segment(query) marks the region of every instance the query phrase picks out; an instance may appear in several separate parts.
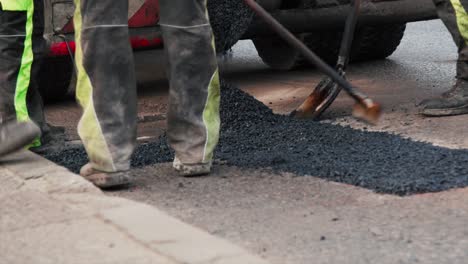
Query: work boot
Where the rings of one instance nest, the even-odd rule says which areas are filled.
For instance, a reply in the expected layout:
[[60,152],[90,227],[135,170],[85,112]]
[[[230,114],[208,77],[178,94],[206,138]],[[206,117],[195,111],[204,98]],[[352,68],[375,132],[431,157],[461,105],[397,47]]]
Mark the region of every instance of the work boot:
[[442,94],[439,98],[431,99],[424,100],[421,104],[422,108],[420,113],[427,116],[450,116],[457,115],[468,114],[468,82],[463,80],[458,80],[452,89]]
[[40,155],[48,153],[58,152],[63,149],[69,147],[66,143],[65,127],[54,126],[47,123],[47,130],[43,132],[40,140],[42,144],[38,147],[34,147],[30,149],[33,152]]
[[38,138],[41,134],[40,128],[32,121],[22,122],[13,121],[9,121],[4,123],[0,123],[0,157],[11,153],[19,150],[26,147],[34,141],[34,139]]
[[49,124],[47,124],[48,128],[48,131],[44,132],[41,138],[41,142],[45,142],[43,143],[46,144],[56,142],[62,142],[66,141],[65,127],[61,126],[56,126]]
[[80,175],[92,183],[96,186],[102,189],[106,189],[118,187],[122,187],[130,184],[130,177],[128,171],[114,172],[104,172],[93,168],[92,164],[89,163],[82,167],[80,171]]
[[189,164],[185,164],[180,161],[176,156],[173,162],[173,167],[181,176],[188,177],[192,177],[208,175],[211,171],[212,162],[205,163]]

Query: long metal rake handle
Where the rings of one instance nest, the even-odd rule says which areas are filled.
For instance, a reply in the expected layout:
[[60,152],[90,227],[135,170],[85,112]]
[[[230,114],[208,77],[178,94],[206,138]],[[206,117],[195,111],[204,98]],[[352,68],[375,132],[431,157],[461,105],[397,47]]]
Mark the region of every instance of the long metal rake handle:
[[348,16],[345,26],[344,33],[342,41],[342,44],[340,48],[338,61],[337,66],[345,70],[347,66],[350,59],[350,56],[353,43],[357,24],[360,12],[361,4],[361,0],[352,0],[351,4],[352,4],[351,8],[352,8],[351,12]]

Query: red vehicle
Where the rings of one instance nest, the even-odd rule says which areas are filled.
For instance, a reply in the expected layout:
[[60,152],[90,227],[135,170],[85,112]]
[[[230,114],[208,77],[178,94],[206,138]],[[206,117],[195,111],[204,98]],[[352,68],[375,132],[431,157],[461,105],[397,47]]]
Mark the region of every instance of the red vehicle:
[[[368,0],[363,2],[359,31],[354,43],[352,61],[363,60],[384,59],[394,52],[402,39],[407,22],[426,20],[436,18],[436,12],[432,0]],[[310,48],[327,61],[333,62],[337,55],[342,29],[348,10],[349,0],[257,0],[261,5],[274,14],[278,20],[301,38]],[[218,52],[224,52],[234,45],[239,39],[252,39],[260,56],[266,64],[274,68],[287,70],[299,66],[304,65],[304,61],[298,53],[273,34],[266,25],[256,19],[241,0],[208,0],[208,7],[213,28]],[[45,0],[46,30],[46,38],[49,44],[49,55],[41,76],[41,87],[48,89],[43,92],[48,99],[61,98],[71,91],[72,87],[71,83],[73,70],[72,54],[74,50],[73,31],[73,14],[74,8],[72,0]],[[130,41],[135,50],[154,49],[163,48],[163,42],[158,24],[159,16],[158,0],[129,0],[129,11]],[[103,48],[112,43],[102,43]]]

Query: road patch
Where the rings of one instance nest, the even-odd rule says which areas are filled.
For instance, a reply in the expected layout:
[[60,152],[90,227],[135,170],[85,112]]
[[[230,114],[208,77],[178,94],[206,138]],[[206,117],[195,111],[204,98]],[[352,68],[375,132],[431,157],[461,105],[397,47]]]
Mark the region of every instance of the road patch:
[[[331,124],[320,123],[307,120],[297,120],[286,116],[274,114],[269,108],[248,94],[224,82],[222,92],[221,115],[222,123],[220,143],[214,158],[222,160],[233,166],[258,169],[269,168],[277,172],[289,172],[302,176],[312,176],[366,188],[381,193],[404,195],[441,191],[468,186],[468,150],[456,150],[434,146],[428,143],[416,142],[399,136],[381,132],[368,132]],[[138,167],[172,161],[173,153],[168,146],[166,137],[162,136],[159,141],[140,145],[133,156],[132,165]],[[76,172],[87,160],[84,150],[80,148],[73,148],[54,153],[47,153],[45,157]]]

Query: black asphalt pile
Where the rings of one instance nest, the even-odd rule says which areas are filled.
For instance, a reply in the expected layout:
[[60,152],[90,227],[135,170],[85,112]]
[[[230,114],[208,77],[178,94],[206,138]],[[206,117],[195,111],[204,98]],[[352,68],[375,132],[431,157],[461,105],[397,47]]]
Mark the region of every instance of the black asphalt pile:
[[[223,84],[221,116],[222,120],[222,135],[215,159],[225,160],[230,165],[246,168],[270,168],[277,172],[289,172],[299,175],[309,175],[332,181],[350,184],[370,189],[380,193],[403,195],[441,191],[453,188],[468,186],[468,150],[452,150],[409,140],[398,136],[385,133],[359,131],[352,128],[303,120],[297,120],[285,116],[273,114],[270,109],[249,95],[236,88]],[[160,141],[140,146],[131,162],[134,166],[139,167],[172,160],[173,155],[167,144],[166,137],[162,136]],[[76,171],[85,161],[83,150],[73,150],[47,156],[51,159]]]
[[67,168],[71,171],[75,173],[79,173],[80,168],[88,162],[88,159],[84,148],[75,146],[71,146],[68,148],[61,148],[60,150],[52,152],[51,151],[44,153],[38,153],[47,159]]
[[245,4],[243,0],[209,0],[207,5],[210,17],[210,21],[214,32],[216,43],[217,52],[223,52],[231,48],[242,36],[246,31],[250,25],[253,17],[253,12]]

